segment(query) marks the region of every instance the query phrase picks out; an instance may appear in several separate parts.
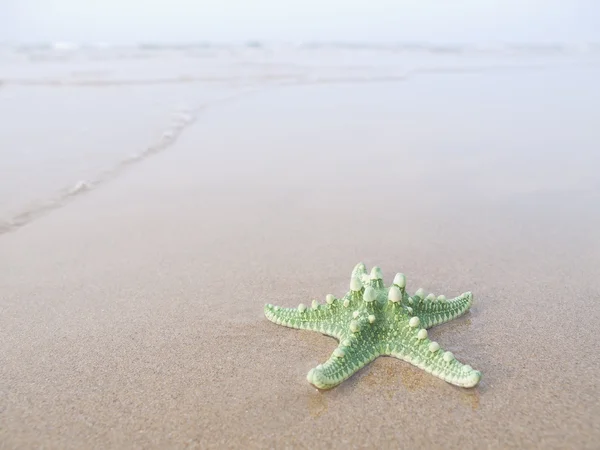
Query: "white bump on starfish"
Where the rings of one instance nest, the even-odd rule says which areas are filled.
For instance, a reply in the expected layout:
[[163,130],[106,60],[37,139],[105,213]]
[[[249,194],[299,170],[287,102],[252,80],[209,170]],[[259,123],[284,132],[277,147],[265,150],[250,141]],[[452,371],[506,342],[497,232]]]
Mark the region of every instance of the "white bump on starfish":
[[411,307],[406,307],[407,312],[410,314],[414,313],[413,312],[413,308]]
[[369,323],[374,323],[376,319],[375,315],[369,315],[368,318]]
[[358,332],[360,329],[360,327],[357,321],[354,320],[350,322],[350,327],[349,325],[350,330],[354,333]]
[[434,341],[429,344],[429,351],[433,353],[437,352],[440,348],[439,344],[436,342]]
[[343,303],[343,306],[347,308],[348,307],[350,302],[349,299],[345,299]]
[[353,314],[353,318],[356,318],[354,319],[359,318],[357,317],[361,314],[360,313],[359,311],[354,311]]
[[423,340],[427,338],[428,333],[426,329],[420,329],[417,335],[417,338],[421,340]]
[[327,304],[331,304],[335,301],[335,297],[331,294],[328,294],[326,297],[326,302]]
[[473,370],[471,366],[469,365],[465,365],[462,367],[462,371],[467,372],[471,371],[472,370]]
[[422,288],[420,288],[415,292],[414,297],[418,297],[422,299],[424,298],[424,289]]
[[398,302],[402,300],[402,295],[399,288],[397,286],[393,286],[389,288],[388,296],[388,300],[394,302],[394,303]]
[[446,351],[443,355],[443,358],[445,362],[449,362],[453,361],[454,357],[454,356],[450,351]]
[[420,325],[420,321],[419,317],[415,316],[409,320],[409,326],[415,328]]
[[412,305],[414,302],[412,297],[408,297],[408,303]]
[[427,295],[426,300],[433,301],[437,298],[436,297],[433,293],[431,293]]
[[341,358],[345,356],[345,352],[340,348],[339,347],[335,349],[333,353],[336,357]]
[[318,301],[315,299],[316,300],[312,300],[312,306],[311,304],[312,309],[318,309],[319,305]]
[[367,286],[363,294],[363,299],[364,301],[369,303],[373,301],[377,298],[377,294],[374,288],[370,286]]
[[370,279],[373,280],[379,280],[383,279],[383,275],[381,270],[378,266],[374,266],[371,271],[370,275]]
[[301,303],[300,303],[298,307],[298,311],[301,313],[305,312],[307,308],[305,304]]
[[406,278],[404,274],[402,273],[397,273],[393,281],[393,284],[397,286],[401,289],[404,289],[406,285]]
[[447,300],[445,296],[443,295],[439,295],[437,298],[438,301],[442,303],[445,303]]
[[362,283],[358,278],[354,277],[351,280],[350,287],[351,291],[358,292],[363,288]]
[[347,347],[351,346],[351,341],[349,339],[345,339],[342,343],[345,347]]

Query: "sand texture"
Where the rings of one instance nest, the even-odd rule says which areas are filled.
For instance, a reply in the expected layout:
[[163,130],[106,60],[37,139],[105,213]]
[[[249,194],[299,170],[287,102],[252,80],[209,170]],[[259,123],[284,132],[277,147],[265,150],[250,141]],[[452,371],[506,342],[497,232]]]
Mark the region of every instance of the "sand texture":
[[[253,448],[499,448],[598,449],[600,438],[600,360],[595,350],[600,313],[600,193],[597,151],[600,133],[592,118],[600,115],[600,103],[575,90],[589,74],[553,78],[538,72],[510,76],[511,88],[502,88],[507,78],[469,75],[424,78],[403,83],[282,88],[252,95],[205,112],[169,151],[157,154],[117,178],[13,232],[0,236],[0,449]],[[396,272],[406,273],[410,293],[418,288],[452,297],[470,289],[476,297],[470,314],[429,331],[430,337],[484,374],[479,387],[459,389],[400,360],[380,357],[334,390],[320,392],[306,381],[306,372],[329,357],[337,342],[318,333],[284,328],[267,321],[262,312],[265,302],[289,307],[346,292],[354,264],[380,265],[388,284]]]

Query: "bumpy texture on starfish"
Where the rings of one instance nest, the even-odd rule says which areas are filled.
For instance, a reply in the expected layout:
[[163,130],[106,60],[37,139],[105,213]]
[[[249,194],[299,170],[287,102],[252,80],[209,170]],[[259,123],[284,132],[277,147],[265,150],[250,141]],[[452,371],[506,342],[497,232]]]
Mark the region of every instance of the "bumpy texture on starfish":
[[379,267],[373,267],[369,275],[364,264],[359,263],[352,272],[350,291],[340,300],[330,294],[326,296],[326,304],[320,304],[314,299],[310,308],[301,303],[297,308],[284,308],[267,304],[264,309],[266,317],[274,323],[289,327],[317,331],[340,340],[339,344],[328,361],[310,370],[306,379],[319,389],[329,389],[341,383],[374,359],[382,355],[392,356],[406,361],[452,384],[463,387],[473,387],[480,381],[481,373],[455,359],[451,352],[442,350],[439,344],[428,339],[427,329],[435,325],[447,322],[467,312],[471,306],[473,297],[470,291],[448,301],[445,296],[425,295],[423,289],[418,289],[412,297],[406,293],[406,277],[399,272],[389,288],[384,286],[382,273]]

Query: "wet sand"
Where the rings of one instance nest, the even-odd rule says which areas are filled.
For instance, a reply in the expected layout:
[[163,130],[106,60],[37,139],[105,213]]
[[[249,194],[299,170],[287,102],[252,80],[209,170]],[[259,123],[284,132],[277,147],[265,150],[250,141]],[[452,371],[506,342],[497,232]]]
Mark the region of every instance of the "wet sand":
[[[499,89],[507,79],[464,75],[374,86],[324,86],[276,89],[211,109],[189,128],[170,151],[155,155],[118,178],[0,239],[0,448],[401,448],[596,448],[600,439],[600,363],[594,348],[600,313],[600,188],[594,168],[599,133],[591,118],[600,112],[597,100],[574,91],[590,74],[553,77],[539,73],[511,79],[510,88]],[[470,314],[429,331],[430,337],[484,374],[481,383],[474,389],[457,388],[402,361],[382,356],[332,391],[318,391],[306,381],[306,372],[329,357],[337,342],[320,334],[277,326],[262,316],[264,303],[291,306],[346,292],[354,264],[380,265],[388,284],[396,272],[406,273],[410,293],[418,288],[452,297],[470,289],[476,298]]]

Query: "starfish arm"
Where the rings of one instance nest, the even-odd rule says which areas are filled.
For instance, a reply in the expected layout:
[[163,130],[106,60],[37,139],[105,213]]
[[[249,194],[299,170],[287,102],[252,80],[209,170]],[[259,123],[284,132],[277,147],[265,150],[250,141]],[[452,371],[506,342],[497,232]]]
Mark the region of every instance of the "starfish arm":
[[467,292],[453,299],[447,300],[442,296],[433,299],[427,298],[423,299],[418,297],[413,297],[413,303],[407,306],[411,306],[416,316],[419,317],[422,327],[428,329],[433,326],[448,322],[464,314],[470,309],[473,300],[473,296],[471,292]]
[[331,356],[324,364],[320,364],[316,367],[310,370],[307,376],[307,380],[316,387],[320,389],[330,389],[338,385],[350,377],[359,370],[380,355],[376,348],[370,345],[360,345],[357,341],[353,341],[351,345],[343,345],[351,342],[347,340],[343,340],[341,344],[334,350]]
[[320,332],[326,335],[340,339],[342,335],[342,329],[341,322],[335,319],[335,314],[341,307],[339,300],[334,299],[331,304],[322,305],[315,302],[312,307],[307,307],[301,303],[297,308],[285,308],[268,304],[264,308],[264,312],[267,319],[279,325],[286,326],[291,328],[302,329]]
[[426,328],[410,327],[391,341],[387,349],[387,354],[410,363],[443,380],[451,384],[463,387],[473,387],[478,384],[481,378],[481,372],[475,370],[470,366],[464,364],[457,360],[451,352],[442,350],[438,343],[430,340],[427,336]]

